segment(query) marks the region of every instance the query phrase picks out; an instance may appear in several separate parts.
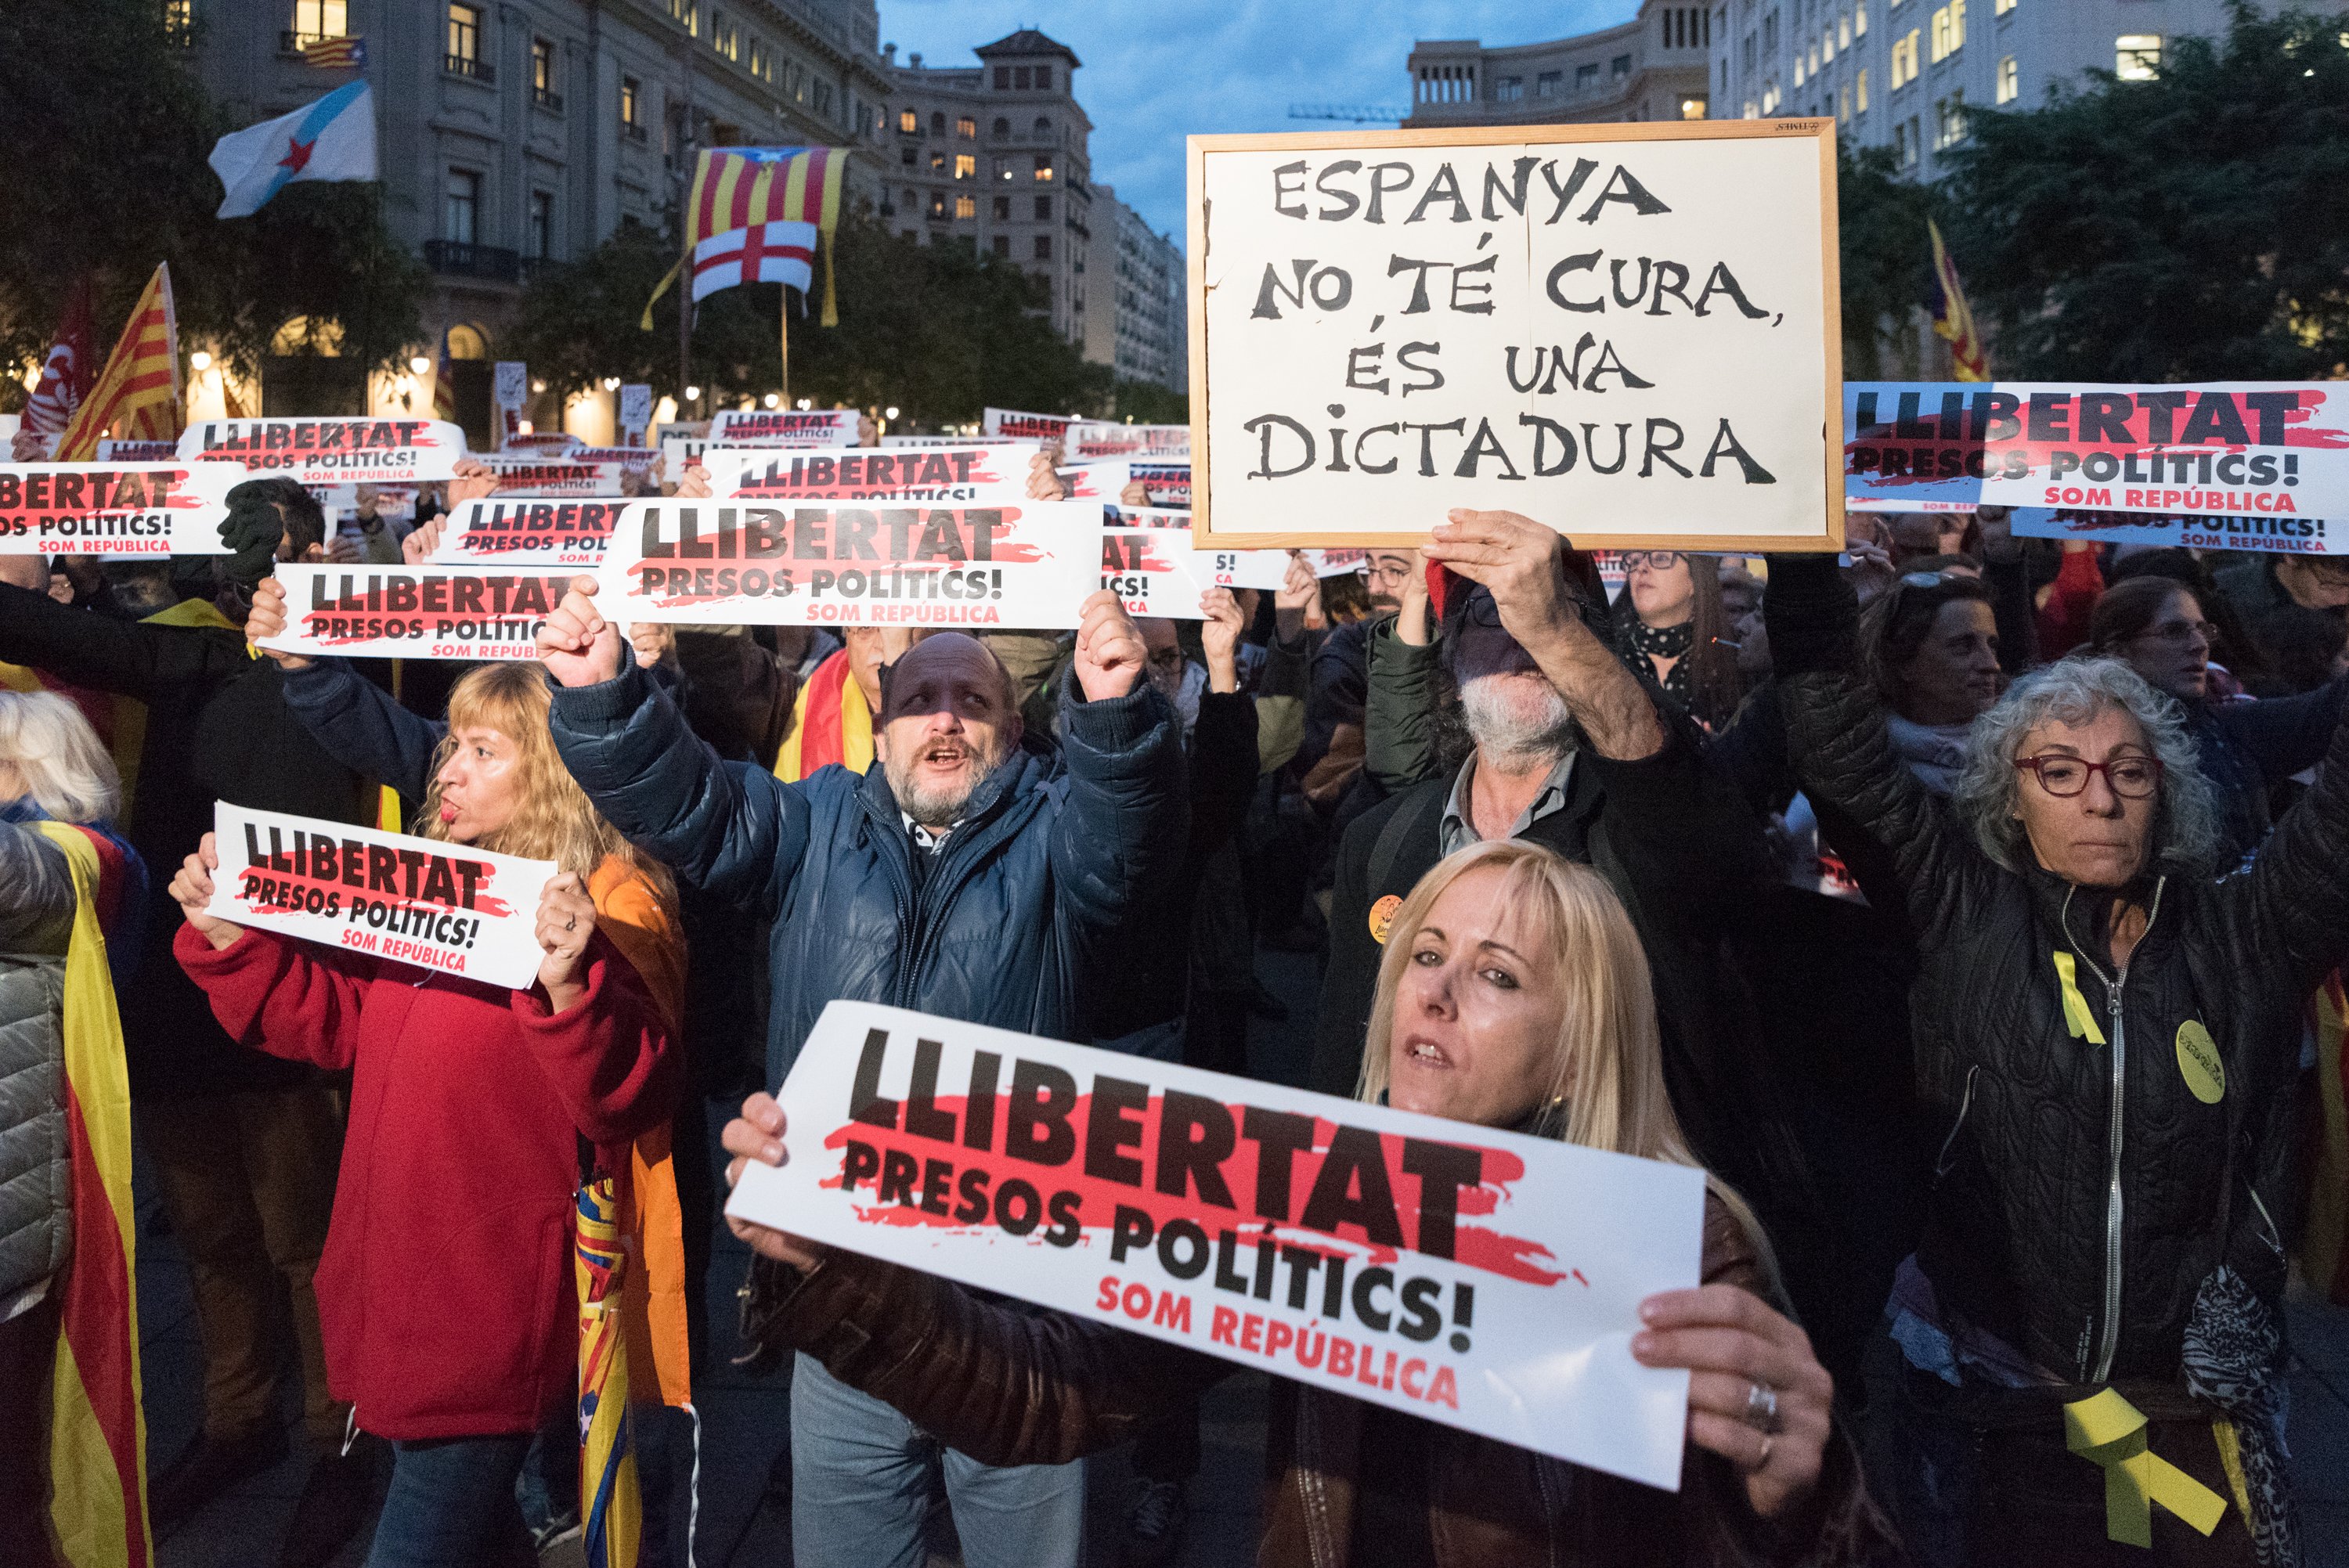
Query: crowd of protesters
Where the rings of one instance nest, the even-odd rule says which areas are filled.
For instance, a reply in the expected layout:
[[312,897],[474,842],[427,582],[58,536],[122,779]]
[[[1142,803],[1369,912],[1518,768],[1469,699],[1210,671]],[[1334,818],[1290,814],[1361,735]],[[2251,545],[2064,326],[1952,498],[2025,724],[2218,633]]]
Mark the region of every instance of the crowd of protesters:
[[[667,1403],[727,1346],[789,1380],[792,1557],[804,1568],[922,1563],[943,1497],[964,1562],[990,1568],[1084,1562],[1087,1455],[1133,1445],[1123,1561],[1167,1562],[1182,1542],[1204,1395],[1230,1364],[752,1225],[739,1325],[705,1320],[719,1199],[746,1161],[781,1161],[793,1134],[771,1096],[829,1001],[863,999],[1245,1076],[1253,1019],[1305,1026],[1257,976],[1260,949],[1319,956],[1309,1088],[1707,1170],[1702,1287],[1650,1298],[1633,1355],[1691,1373],[1687,1470],[1671,1494],[1319,1390],[1273,1399],[1259,1562],[1286,1564],[2296,1563],[2301,1545],[2284,1444],[2287,1284],[2344,1306],[2339,1168],[2312,1156],[2312,1003],[2349,950],[2349,565],[2019,540],[2002,511],[1853,519],[1844,555],[1590,554],[1521,516],[1454,511],[1417,551],[1374,551],[1361,573],[1206,594],[1195,621],[1137,620],[1097,593],[1074,634],[617,625],[582,580],[543,625],[536,661],[471,667],[263,655],[249,643],[285,625],[275,562],[421,560],[447,507],[494,483],[471,463],[408,519],[375,504],[334,537],[300,486],[260,480],[232,491],[226,556],[121,564],[0,559],[0,1083],[45,1082],[76,895],[64,846],[92,859],[144,1158],[191,1279],[202,1350],[202,1429],[152,1481],[159,1533],[286,1457],[295,1377],[310,1470],[278,1563],[323,1563],[379,1508],[371,1565],[523,1563],[578,1525],[571,1216],[604,1183],[643,1251],[653,1351],[636,1396]],[[209,913],[216,799],[552,860],[534,983],[512,992],[241,928]],[[45,1563],[38,1409],[60,1258],[57,1095],[0,1099],[0,1559]],[[2113,1538],[2106,1469],[2081,1457],[2065,1409],[2108,1387],[2143,1414],[2148,1450],[2230,1506],[2211,1532],[2156,1507],[2146,1547]],[[647,1415],[647,1563],[684,1538],[695,1437]]]

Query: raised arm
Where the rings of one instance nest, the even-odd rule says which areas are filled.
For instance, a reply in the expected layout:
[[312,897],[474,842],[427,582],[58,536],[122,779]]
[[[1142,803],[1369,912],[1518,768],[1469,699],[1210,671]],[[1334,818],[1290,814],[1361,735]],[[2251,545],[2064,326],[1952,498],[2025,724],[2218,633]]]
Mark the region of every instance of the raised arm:
[[1051,834],[1050,853],[1062,913],[1097,928],[1115,927],[1163,886],[1182,861],[1187,834],[1187,786],[1180,726],[1170,706],[1141,675],[1143,655],[1140,634],[1113,595],[1102,591],[1088,599],[1069,680],[1062,683],[1061,739],[1066,765],[1065,795]]
[[1994,873],[1989,862],[1970,844],[1948,810],[1900,762],[1891,748],[1882,708],[1855,674],[1857,600],[1831,556],[1773,555],[1764,605],[1768,634],[1781,691],[1789,754],[1804,788],[1816,803],[1831,805],[1889,853],[1893,872],[1920,938],[1928,939],[1974,906]]
[[2349,881],[2342,872],[2349,863],[2349,724],[2337,723],[2314,785],[2282,817],[2246,872],[2220,882],[2220,896],[2233,903],[2249,924],[2248,952],[2281,971],[2244,984],[2275,985],[2294,996],[2304,995],[2349,955]]
[[771,917],[806,850],[810,814],[802,789],[748,764],[724,762],[691,732],[678,710],[625,652],[617,630],[596,612],[592,578],[579,578],[540,634],[541,655],[556,684],[550,714],[550,731],[568,769],[600,811],[627,837],[687,881],[750,914]]
[[217,628],[148,625],[61,605],[41,593],[0,582],[0,659],[51,671],[76,684],[153,702],[177,685],[216,678],[242,668],[246,657],[240,637]]
[[205,913],[219,864],[213,834],[207,832],[174,876],[169,891],[186,918],[173,941],[174,956],[204,993],[222,1029],[242,1046],[334,1070],[350,1068],[357,1054],[365,979],[347,964],[367,963],[270,932],[247,929]]
[[2349,676],[2343,675],[2311,691],[2283,697],[2220,705],[2213,710],[2214,720],[2256,760],[2271,786],[2323,761],[2333,741],[2349,697]]

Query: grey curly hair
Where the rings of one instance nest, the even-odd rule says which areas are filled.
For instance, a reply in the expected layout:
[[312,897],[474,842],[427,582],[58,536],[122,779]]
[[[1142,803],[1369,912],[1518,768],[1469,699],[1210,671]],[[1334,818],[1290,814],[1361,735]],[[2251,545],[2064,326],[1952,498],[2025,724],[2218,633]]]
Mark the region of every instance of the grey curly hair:
[[2022,676],[1971,727],[1952,804],[1987,856],[2009,871],[2019,871],[2033,860],[2022,824],[2014,813],[2023,775],[2015,765],[2024,736],[2047,722],[2086,725],[2106,708],[2119,707],[2136,720],[2162,768],[2154,827],[2154,861],[2166,872],[2196,872],[2209,870],[2218,844],[2216,807],[2211,789],[2200,769],[2198,747],[2186,729],[2182,711],[2126,665],[2113,658],[2075,655]]

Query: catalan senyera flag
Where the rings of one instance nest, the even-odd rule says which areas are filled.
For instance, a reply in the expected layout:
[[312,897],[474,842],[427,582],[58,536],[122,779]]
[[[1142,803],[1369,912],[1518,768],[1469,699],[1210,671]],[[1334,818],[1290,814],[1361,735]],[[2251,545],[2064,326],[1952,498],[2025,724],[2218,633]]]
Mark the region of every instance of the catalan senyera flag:
[[364,68],[367,62],[366,39],[362,36],[340,36],[317,39],[305,46],[301,52],[306,65],[320,68]]
[[181,431],[183,414],[174,309],[168,265],[160,263],[140,297],[105,366],[57,443],[55,459],[60,463],[94,461],[98,440],[112,432],[116,438],[176,440]]
[[76,893],[76,910],[66,965],[63,1020],[74,1253],[59,1281],[61,1325],[53,1367],[50,1443],[51,1524],[70,1568],[150,1568],[154,1553],[146,1502],[146,1460],[136,1299],[129,1098],[120,1026],[98,913],[98,854],[87,833],[67,824],[35,824],[67,856]]
[[825,286],[821,322],[827,326],[838,325],[832,252],[850,154],[848,150],[819,147],[713,148],[699,153],[688,198],[683,256],[649,299],[640,326],[650,331],[652,304],[672,285],[700,242],[730,232],[774,222],[813,224],[825,253]]
[[1961,381],[1986,381],[1991,378],[1984,347],[1967,298],[1936,222],[1929,217],[1928,224],[1933,256],[1935,297],[1932,308],[1932,330],[1951,344],[1953,377]]

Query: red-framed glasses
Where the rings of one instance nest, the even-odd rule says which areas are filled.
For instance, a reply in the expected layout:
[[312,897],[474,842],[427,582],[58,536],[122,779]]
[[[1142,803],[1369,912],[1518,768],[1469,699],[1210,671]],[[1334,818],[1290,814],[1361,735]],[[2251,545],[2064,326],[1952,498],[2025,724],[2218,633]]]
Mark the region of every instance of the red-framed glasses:
[[2061,753],[2046,753],[2016,759],[2016,769],[2033,773],[2043,789],[2054,797],[2071,798],[2083,794],[2092,775],[2101,771],[2115,794],[2125,799],[2146,799],[2157,793],[2163,770],[2161,762],[2154,757],[2132,754],[2096,762]]

